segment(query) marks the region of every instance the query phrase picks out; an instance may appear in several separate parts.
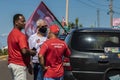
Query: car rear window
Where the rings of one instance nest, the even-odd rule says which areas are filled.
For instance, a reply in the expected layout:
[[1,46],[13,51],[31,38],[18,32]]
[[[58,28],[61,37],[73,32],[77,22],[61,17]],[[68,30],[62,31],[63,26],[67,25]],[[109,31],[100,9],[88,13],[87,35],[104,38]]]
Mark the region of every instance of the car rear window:
[[99,50],[104,51],[104,47],[119,47],[120,45],[120,39],[119,35],[120,37],[119,33],[111,32],[74,32],[71,40],[71,45],[72,49],[74,49],[80,51],[91,51],[89,50],[94,51]]

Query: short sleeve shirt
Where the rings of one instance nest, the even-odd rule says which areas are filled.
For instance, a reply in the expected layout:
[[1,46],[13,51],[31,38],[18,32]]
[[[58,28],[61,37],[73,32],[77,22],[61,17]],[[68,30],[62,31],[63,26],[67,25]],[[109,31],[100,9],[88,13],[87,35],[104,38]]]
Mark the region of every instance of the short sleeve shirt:
[[64,72],[62,58],[64,56],[69,57],[70,55],[70,51],[65,42],[60,40],[56,38],[54,39],[50,39],[46,41],[45,40],[45,44],[44,42],[42,46],[41,45],[41,49],[39,53],[39,54],[43,55],[45,59],[45,66],[50,66],[50,68],[48,68],[45,72],[45,73],[44,77],[53,78],[59,77],[63,76]]
[[33,46],[35,48],[37,52],[35,56],[32,57],[32,62],[35,63],[39,63],[38,56],[38,55],[40,48],[44,41],[46,41],[47,37],[43,36],[38,36],[36,32],[35,34],[31,35],[28,40],[30,49],[33,49]]
[[26,56],[22,55],[21,50],[21,49],[26,48],[28,48],[27,38],[24,33],[23,34],[20,30],[16,29],[13,29],[9,34],[7,39],[8,47],[8,63],[12,63],[17,64],[23,66],[27,66],[28,63],[29,65],[30,60],[30,56]]

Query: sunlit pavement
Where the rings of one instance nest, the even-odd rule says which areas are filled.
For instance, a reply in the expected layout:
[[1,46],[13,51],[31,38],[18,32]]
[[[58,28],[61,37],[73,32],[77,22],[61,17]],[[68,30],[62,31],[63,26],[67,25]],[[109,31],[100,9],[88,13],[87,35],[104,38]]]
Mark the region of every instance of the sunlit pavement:
[[[11,75],[7,66],[8,66],[8,64],[7,59],[8,55],[3,55],[5,56],[0,56],[0,80],[12,80],[11,77]],[[27,75],[28,79],[26,80],[33,80],[33,75],[30,75],[28,72]],[[6,76],[7,76],[7,77],[6,78]]]
[[0,56],[0,61],[3,60],[7,60],[8,55],[2,55],[4,56]]

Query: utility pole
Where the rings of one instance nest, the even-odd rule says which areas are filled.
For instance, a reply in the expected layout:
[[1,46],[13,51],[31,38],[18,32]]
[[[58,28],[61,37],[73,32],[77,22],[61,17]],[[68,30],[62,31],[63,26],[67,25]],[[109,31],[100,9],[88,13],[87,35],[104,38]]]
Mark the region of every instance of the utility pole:
[[99,14],[99,9],[97,9],[97,27],[100,27],[100,23]]
[[68,8],[69,4],[68,6],[69,0],[66,0],[66,20],[65,18],[66,22],[67,27],[68,25]]
[[109,8],[110,20],[110,25],[112,28],[113,24],[113,0],[110,0]]

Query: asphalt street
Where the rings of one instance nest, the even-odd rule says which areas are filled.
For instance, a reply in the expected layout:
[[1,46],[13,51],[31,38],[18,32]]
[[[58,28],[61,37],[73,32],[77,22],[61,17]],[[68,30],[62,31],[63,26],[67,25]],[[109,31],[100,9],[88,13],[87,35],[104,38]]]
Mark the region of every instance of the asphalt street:
[[[7,56],[0,56],[0,80],[12,80],[11,77],[11,75],[7,66]],[[29,74],[27,74],[28,78],[28,80],[33,80],[33,76]]]

